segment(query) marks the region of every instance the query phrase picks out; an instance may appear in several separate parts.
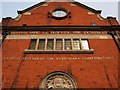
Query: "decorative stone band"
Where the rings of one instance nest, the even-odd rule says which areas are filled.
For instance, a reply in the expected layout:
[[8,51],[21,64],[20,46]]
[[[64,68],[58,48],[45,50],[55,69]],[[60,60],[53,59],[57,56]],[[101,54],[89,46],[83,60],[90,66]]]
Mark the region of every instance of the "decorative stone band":
[[27,49],[23,52],[26,54],[42,54],[46,53],[47,55],[47,53],[51,54],[55,54],[53,53],[58,54],[71,54],[69,53],[74,54],[93,54],[94,52],[94,50],[93,49],[87,50],[68,50],[70,51],[66,50],[27,50]]
[[48,34],[98,34],[96,35],[102,34],[106,34],[109,32],[105,31],[13,31],[12,30],[11,35],[35,35]]
[[[113,38],[109,35],[91,35],[83,34],[85,35],[81,34],[45,34],[41,35],[8,35],[6,39],[39,39],[52,38],[56,39],[57,38],[75,38],[88,39],[111,39]],[[2,39],[2,36],[0,36],[0,39]],[[117,38],[115,35],[116,39],[117,39]]]

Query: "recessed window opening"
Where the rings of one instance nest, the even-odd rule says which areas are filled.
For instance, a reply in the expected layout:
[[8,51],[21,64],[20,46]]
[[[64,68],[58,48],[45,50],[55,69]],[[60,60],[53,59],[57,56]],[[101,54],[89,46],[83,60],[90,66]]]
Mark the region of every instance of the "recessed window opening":
[[54,39],[48,39],[47,42],[47,50],[53,50],[54,48]]
[[65,50],[71,50],[72,49],[71,40],[72,39],[65,39]]
[[45,50],[45,39],[39,39],[38,50]]
[[83,39],[81,40],[82,50],[89,50],[89,46],[88,41],[87,39]]
[[37,47],[36,46],[37,39],[31,39],[30,45],[29,49],[33,50]]
[[89,43],[88,44],[88,39],[73,38],[66,38],[68,39],[64,38],[61,38],[57,39],[31,39],[30,45],[29,49],[32,50],[44,51],[42,50],[47,51],[62,51],[60,50],[65,51],[80,51],[81,50],[83,51],[86,50],[84,51],[88,50],[86,51],[90,50]]
[[64,17],[68,14],[64,11],[62,10],[55,10],[52,14],[53,16],[58,17]]
[[62,50],[63,46],[62,47],[63,44],[62,39],[56,39],[56,50]]
[[80,40],[78,39],[73,39],[73,50],[80,50]]

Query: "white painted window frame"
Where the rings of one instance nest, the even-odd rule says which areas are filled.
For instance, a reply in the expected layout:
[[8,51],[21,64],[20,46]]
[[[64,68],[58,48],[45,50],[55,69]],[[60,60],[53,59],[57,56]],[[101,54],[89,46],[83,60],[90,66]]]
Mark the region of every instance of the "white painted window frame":
[[[94,50],[89,48],[88,50],[84,50],[82,49],[82,45],[81,41],[83,40],[87,40],[88,43],[88,39],[74,38],[45,38],[47,39],[43,38],[37,38],[37,40],[35,50],[25,49],[24,53],[28,54],[31,53],[51,53],[56,54],[54,53],[58,54],[57,53],[63,54],[61,53],[69,53],[67,54],[71,53],[75,54],[73,53],[78,54],[93,54],[94,52]],[[80,50],[73,50],[73,40],[75,39],[79,39],[80,41]],[[47,50],[47,43],[48,39],[54,39],[54,46],[53,50]],[[39,40],[41,39],[45,39],[45,49],[43,50],[38,50]],[[71,39],[71,43],[72,49],[70,50],[65,50],[65,39]],[[56,50],[56,39],[62,39],[62,46],[63,44],[62,48],[64,49],[60,50]],[[88,45],[90,48],[89,42]]]

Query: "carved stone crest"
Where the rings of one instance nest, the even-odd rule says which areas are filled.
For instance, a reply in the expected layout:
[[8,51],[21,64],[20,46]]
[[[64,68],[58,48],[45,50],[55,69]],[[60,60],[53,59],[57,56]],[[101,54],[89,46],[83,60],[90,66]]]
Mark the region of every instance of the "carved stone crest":
[[69,75],[65,73],[61,72],[54,72],[52,73],[51,73],[45,77],[40,86],[41,89],[49,90],[56,89],[64,89],[71,90],[75,90],[76,86],[75,80]]

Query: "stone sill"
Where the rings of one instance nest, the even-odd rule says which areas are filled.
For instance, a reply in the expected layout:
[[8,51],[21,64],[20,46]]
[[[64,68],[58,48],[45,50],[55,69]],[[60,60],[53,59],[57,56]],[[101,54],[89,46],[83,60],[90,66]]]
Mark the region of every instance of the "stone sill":
[[24,54],[94,54],[94,50],[93,49],[87,50],[73,50],[75,51],[71,50],[67,51],[69,50],[31,50],[25,49]]

